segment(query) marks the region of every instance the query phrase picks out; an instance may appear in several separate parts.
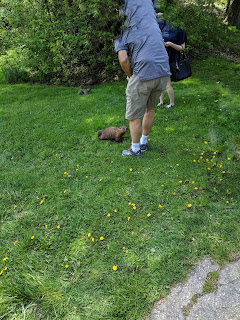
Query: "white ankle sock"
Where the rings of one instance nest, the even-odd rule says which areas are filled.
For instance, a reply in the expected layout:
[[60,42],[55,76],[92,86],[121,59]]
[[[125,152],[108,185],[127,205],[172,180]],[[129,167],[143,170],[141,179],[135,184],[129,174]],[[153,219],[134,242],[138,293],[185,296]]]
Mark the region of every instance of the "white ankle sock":
[[132,151],[134,152],[138,152],[140,149],[140,143],[132,143]]
[[149,137],[142,134],[142,136],[140,140],[140,144],[147,144],[147,138]]

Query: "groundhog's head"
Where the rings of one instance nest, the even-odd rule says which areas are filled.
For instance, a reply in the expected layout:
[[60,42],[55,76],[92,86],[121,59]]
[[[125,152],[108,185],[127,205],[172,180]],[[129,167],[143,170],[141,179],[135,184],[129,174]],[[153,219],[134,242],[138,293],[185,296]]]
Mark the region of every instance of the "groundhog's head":
[[125,132],[127,131],[127,127],[123,126],[119,128],[125,131],[123,132]]

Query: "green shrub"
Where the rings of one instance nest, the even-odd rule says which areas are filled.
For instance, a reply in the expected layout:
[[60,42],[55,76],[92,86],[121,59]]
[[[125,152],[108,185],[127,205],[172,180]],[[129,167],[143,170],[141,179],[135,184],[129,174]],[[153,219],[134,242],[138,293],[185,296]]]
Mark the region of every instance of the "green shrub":
[[169,22],[179,26],[185,29],[187,33],[188,44],[187,48],[192,56],[197,56],[202,55],[208,52],[212,52],[217,53],[217,52],[229,50],[233,52],[238,53],[240,49],[240,40],[236,41],[239,37],[240,33],[236,30],[234,30],[224,23],[222,19],[222,12],[218,9],[214,8],[211,2],[208,6],[205,2],[197,3],[187,3],[180,1],[174,1],[174,5],[168,5],[168,2],[162,1],[160,8],[163,12],[163,17]]

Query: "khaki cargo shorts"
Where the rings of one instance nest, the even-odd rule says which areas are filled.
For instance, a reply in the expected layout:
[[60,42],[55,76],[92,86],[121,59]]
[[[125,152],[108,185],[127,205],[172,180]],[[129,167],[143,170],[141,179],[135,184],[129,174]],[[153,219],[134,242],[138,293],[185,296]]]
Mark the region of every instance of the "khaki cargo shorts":
[[161,94],[165,89],[168,82],[170,78],[169,76],[161,77],[154,79],[142,82],[139,81],[138,76],[133,74],[130,78],[126,89],[126,93],[127,101],[125,118],[129,120],[134,120],[142,117],[145,113],[147,109],[155,109]]

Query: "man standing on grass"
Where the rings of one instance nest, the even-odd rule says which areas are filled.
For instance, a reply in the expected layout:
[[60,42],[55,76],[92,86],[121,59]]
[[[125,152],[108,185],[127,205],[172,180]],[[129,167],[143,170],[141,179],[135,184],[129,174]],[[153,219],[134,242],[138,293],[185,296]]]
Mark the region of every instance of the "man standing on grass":
[[171,74],[170,71],[168,57],[160,30],[157,22],[152,0],[125,0],[125,17],[126,15],[125,27],[120,38],[115,41],[115,50],[118,54],[120,64],[128,79],[129,79],[126,91],[127,100],[126,111],[126,117],[129,121],[130,130],[132,141],[130,149],[122,151],[122,155],[127,156],[140,156],[142,151],[147,150],[147,139],[153,125],[154,119],[154,110],[160,96],[164,90]]

